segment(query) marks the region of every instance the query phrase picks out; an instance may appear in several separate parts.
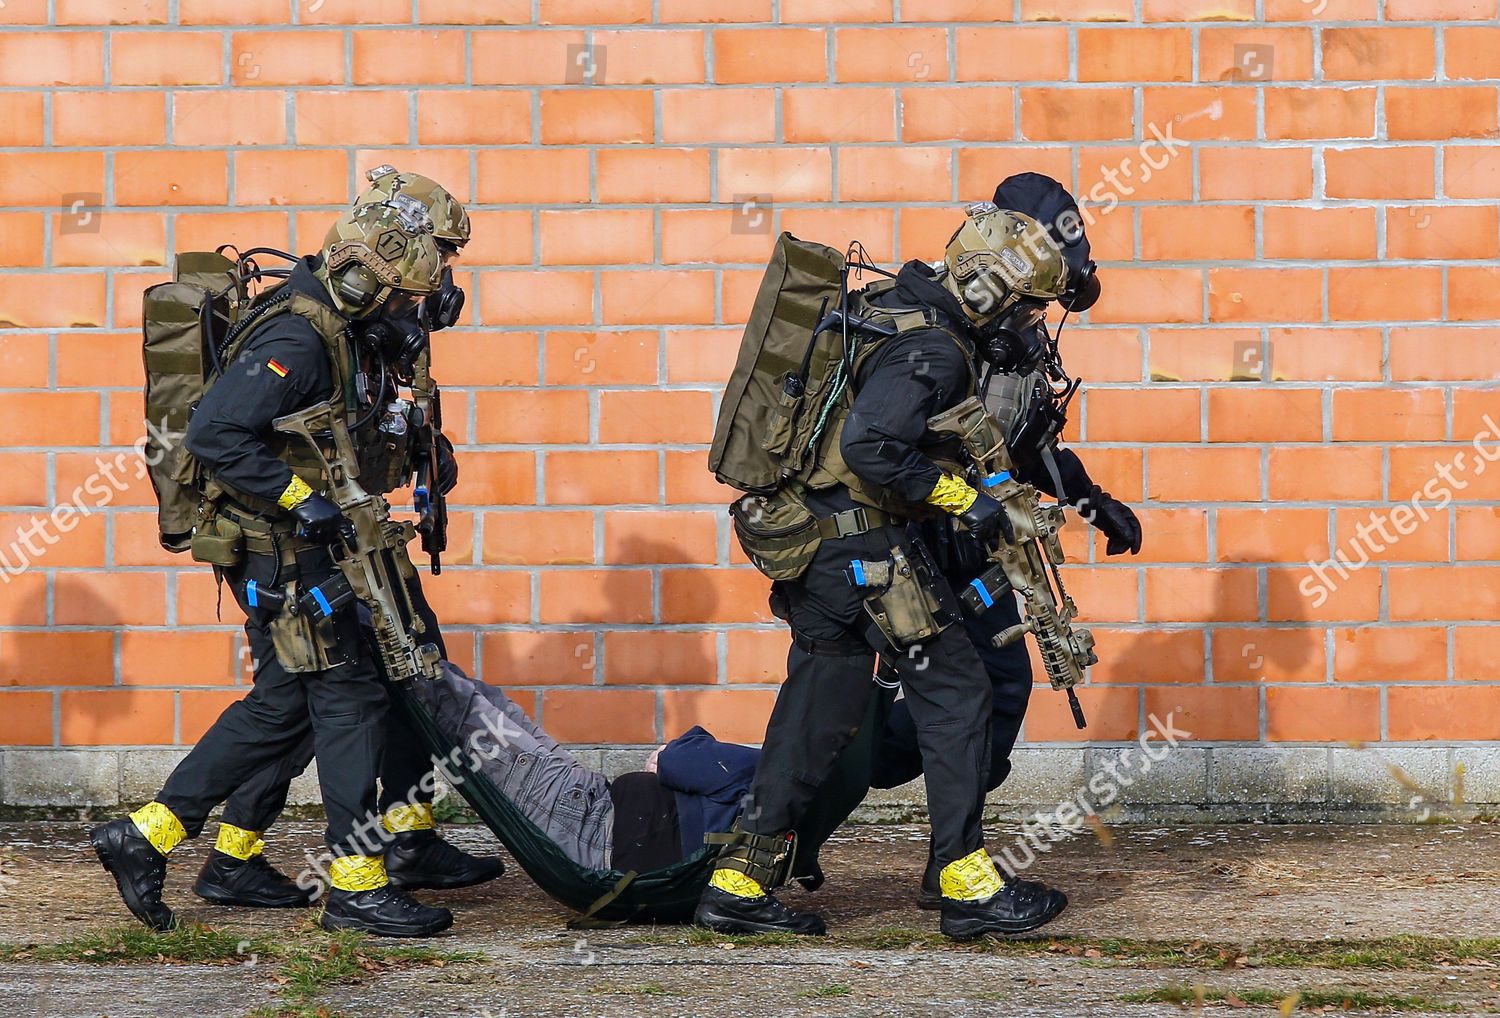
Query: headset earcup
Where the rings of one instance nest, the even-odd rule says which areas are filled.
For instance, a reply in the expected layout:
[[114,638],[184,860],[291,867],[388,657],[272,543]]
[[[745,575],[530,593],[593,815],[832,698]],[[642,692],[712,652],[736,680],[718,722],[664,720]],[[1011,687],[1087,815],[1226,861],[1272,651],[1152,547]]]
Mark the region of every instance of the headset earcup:
[[1078,289],[1065,294],[1059,299],[1059,303],[1068,311],[1076,313],[1086,311],[1096,303],[1100,296],[1102,290],[1100,280],[1096,274],[1091,273],[1082,283]]
[[373,303],[380,290],[380,283],[368,268],[357,263],[351,263],[336,276],[336,287],[340,297],[358,310],[364,310]]

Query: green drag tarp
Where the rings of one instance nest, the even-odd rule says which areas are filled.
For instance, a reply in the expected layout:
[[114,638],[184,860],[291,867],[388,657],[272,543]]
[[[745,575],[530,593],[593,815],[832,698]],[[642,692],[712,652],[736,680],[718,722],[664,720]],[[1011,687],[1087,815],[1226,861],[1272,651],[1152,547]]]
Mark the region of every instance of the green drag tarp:
[[[589,869],[574,862],[512,803],[455,740],[456,733],[445,732],[416,692],[403,683],[391,686],[393,706],[402,712],[434,756],[444,761],[456,788],[534,882],[551,897],[583,915],[574,925],[636,922],[667,923],[688,922],[711,873],[718,848],[705,848],[665,868],[642,873]],[[863,800],[868,790],[879,740],[895,691],[875,683],[867,716],[799,828],[795,876],[810,875],[821,846]]]

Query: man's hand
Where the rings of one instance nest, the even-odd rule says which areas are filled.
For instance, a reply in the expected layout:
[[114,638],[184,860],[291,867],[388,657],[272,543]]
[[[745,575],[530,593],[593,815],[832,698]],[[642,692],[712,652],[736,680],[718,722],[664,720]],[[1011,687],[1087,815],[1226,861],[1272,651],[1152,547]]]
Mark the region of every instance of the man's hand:
[[291,512],[299,524],[298,534],[318,544],[334,544],[339,538],[340,530],[346,519],[340,509],[332,502],[320,494],[313,493],[291,508]]
[[998,534],[1003,534],[1008,543],[1014,542],[1014,532],[1003,504],[984,492],[976,490],[974,499],[969,508],[960,513],[956,514],[956,518],[983,544],[987,545]]
[[445,496],[451,492],[458,482],[458,467],[453,445],[446,436],[439,432],[435,440],[437,452],[436,475],[436,483],[438,491]]
[[1094,485],[1088,494],[1078,500],[1076,506],[1083,517],[1107,537],[1106,554],[1112,556],[1123,554],[1128,551],[1133,555],[1138,554],[1142,546],[1142,528],[1136,515],[1129,507]]

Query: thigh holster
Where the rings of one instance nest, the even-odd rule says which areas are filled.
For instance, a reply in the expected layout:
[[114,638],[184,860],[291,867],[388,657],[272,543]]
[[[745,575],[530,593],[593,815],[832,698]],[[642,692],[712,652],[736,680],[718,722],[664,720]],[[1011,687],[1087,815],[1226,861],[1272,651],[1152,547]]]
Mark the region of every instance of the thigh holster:
[[754,880],[769,892],[786,882],[795,860],[796,848],[796,834],[792,832],[776,835],[759,835],[744,831],[737,822],[730,833],[706,833],[704,840],[706,844],[724,846],[716,861],[716,867],[740,872]]

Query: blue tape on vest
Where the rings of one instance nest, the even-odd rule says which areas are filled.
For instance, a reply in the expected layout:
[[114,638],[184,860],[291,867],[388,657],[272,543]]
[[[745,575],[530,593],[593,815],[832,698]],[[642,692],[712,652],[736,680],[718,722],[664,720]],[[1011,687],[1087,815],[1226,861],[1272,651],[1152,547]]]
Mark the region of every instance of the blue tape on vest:
[[983,605],[987,608],[994,606],[994,599],[978,577],[970,582],[970,586],[976,591]]
[[323,593],[320,587],[313,587],[310,592],[321,611],[324,616],[331,616],[333,609]]
[[995,474],[990,475],[984,478],[982,483],[985,488],[988,488],[996,486],[1011,478],[1010,471],[1002,471]]
[[252,607],[258,607],[258,585],[256,580],[249,580],[246,584],[246,596],[248,605]]
[[866,586],[866,577],[862,561],[857,559],[851,561],[851,567],[856,585],[861,586]]

